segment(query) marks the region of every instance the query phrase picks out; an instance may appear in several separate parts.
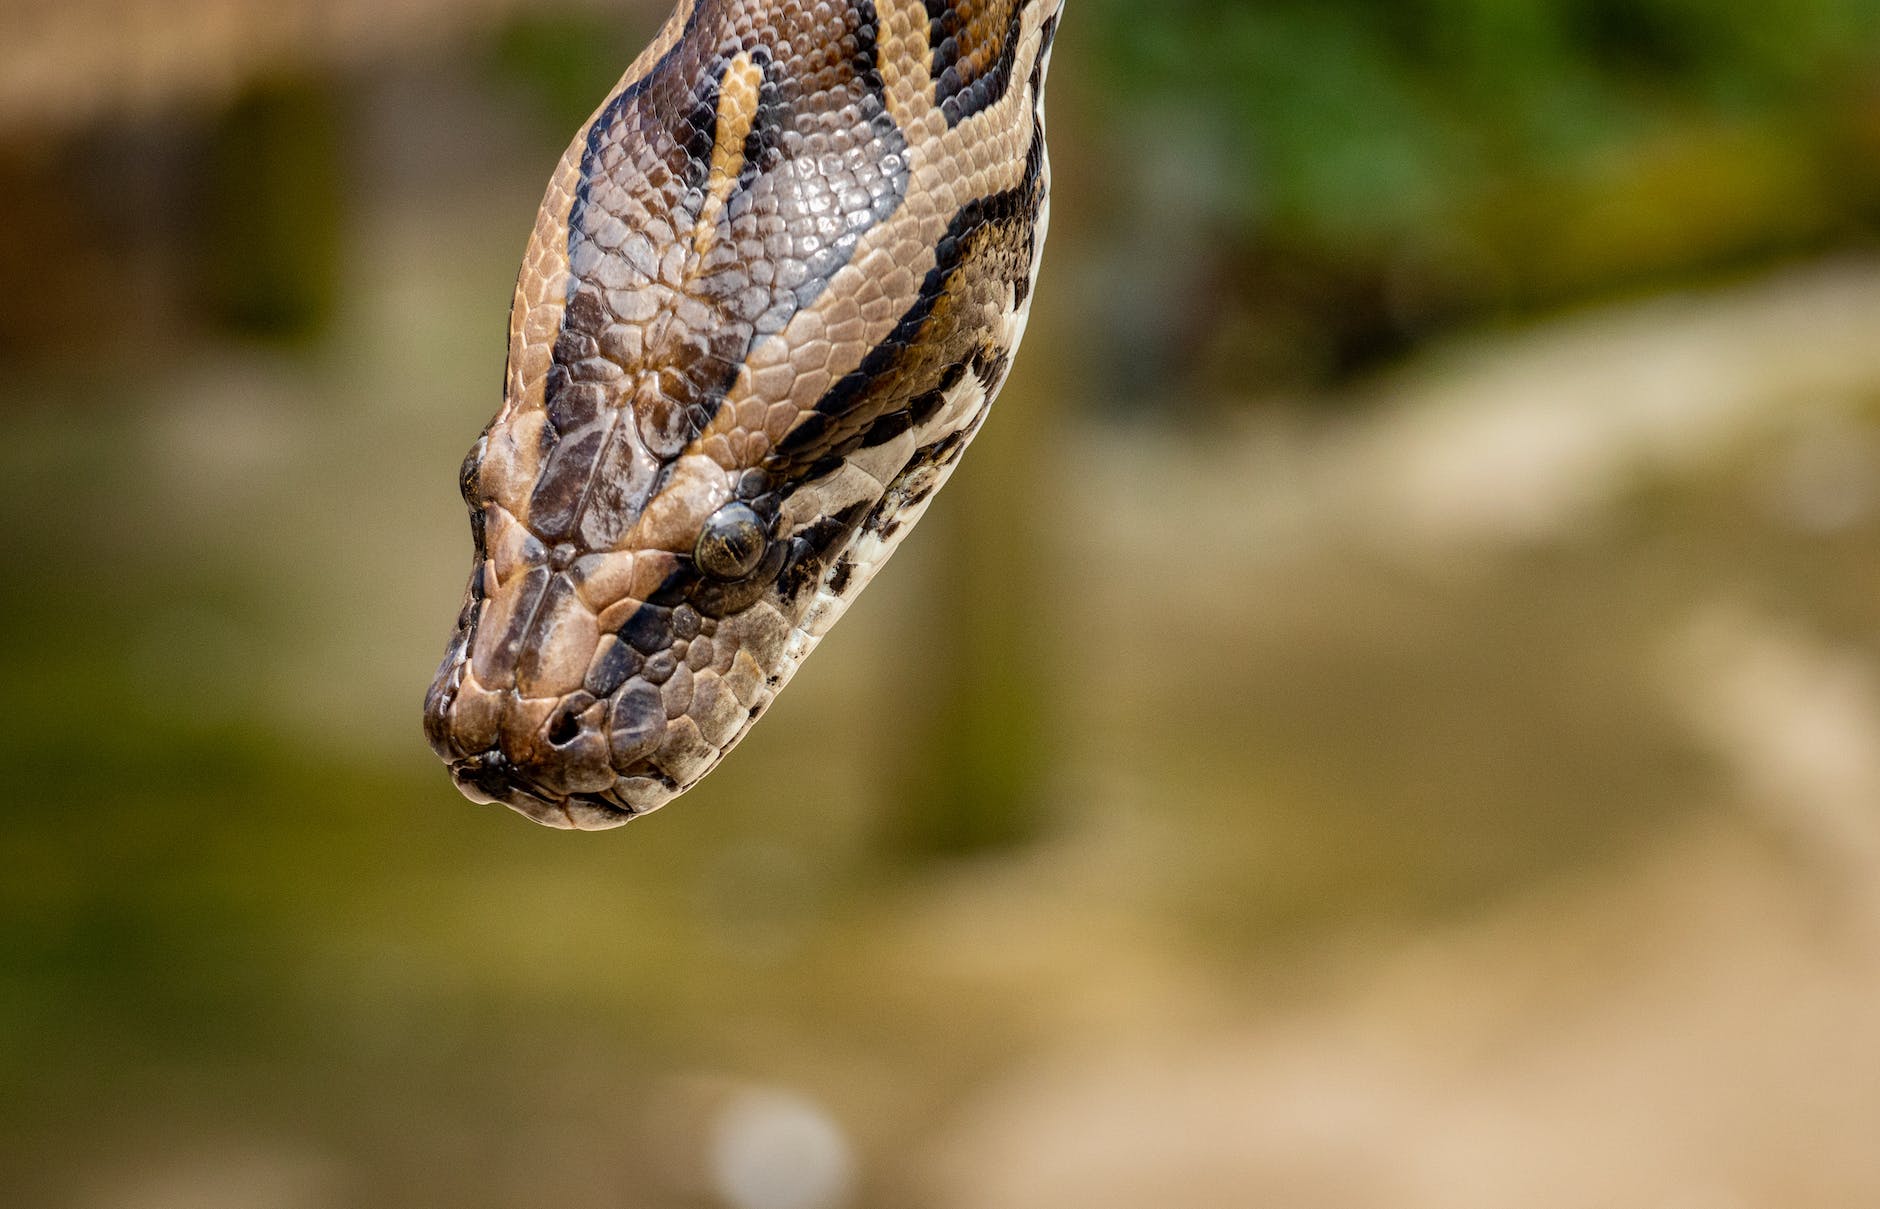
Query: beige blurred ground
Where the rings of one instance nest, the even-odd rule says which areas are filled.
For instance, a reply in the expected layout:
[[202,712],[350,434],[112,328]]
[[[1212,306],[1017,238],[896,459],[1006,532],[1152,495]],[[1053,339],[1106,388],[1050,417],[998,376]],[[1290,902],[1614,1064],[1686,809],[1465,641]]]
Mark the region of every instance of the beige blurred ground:
[[[1308,959],[1313,989],[1249,1011],[1243,978],[1273,979],[1257,966],[1202,975],[1143,929],[1142,883],[1172,876],[1149,898],[1176,897],[1203,859],[1161,830],[1154,785],[1127,736],[1155,734],[1158,718],[1122,688],[1132,675],[1155,679],[1174,709],[1218,693],[1219,656],[1272,643],[1269,631],[1339,605],[1310,589],[1344,542],[1459,594],[1444,612],[1473,613],[1522,562],[1570,546],[1592,556],[1574,595],[1619,597],[1638,588],[1599,564],[1643,491],[1678,497],[1723,485],[1793,544],[1872,522],[1876,460],[1870,401],[1879,382],[1880,272],[1863,263],[1804,272],[1749,289],[1605,312],[1410,372],[1363,422],[1262,436],[1204,452],[1095,441],[1110,484],[1073,562],[1092,567],[1108,549],[1150,572],[1140,581],[1091,581],[1079,595],[1098,641],[1079,701],[1121,701],[1080,766],[1120,820],[1043,907],[1032,881],[947,924],[938,959],[982,968],[969,937],[1003,934],[1002,953],[1074,953],[1052,1000],[1059,1038],[966,1107],[931,1159],[944,1204],[963,1206],[1695,1206],[1853,1206],[1880,1203],[1880,814],[1880,670],[1870,646],[1763,602],[1730,559],[1701,567],[1652,631],[1587,632],[1571,650],[1530,653],[1538,679],[1552,658],[1611,665],[1630,704],[1685,735],[1708,769],[1685,786],[1682,821],[1583,873],[1550,879],[1465,922],[1402,936],[1387,920]],[[1130,643],[1126,618],[1191,614],[1198,600],[1215,606],[1186,625],[1211,636],[1216,660],[1153,670],[1156,648]],[[1408,600],[1404,616],[1368,617],[1346,641],[1454,623]],[[1507,782],[1481,826],[1517,826],[1524,787]],[[1425,707],[1446,695],[1438,678],[1409,691]],[[1458,664],[1481,658],[1462,642],[1441,651]],[[1503,615],[1494,625],[1531,631],[1533,619]],[[1223,718],[1223,744],[1250,741]],[[1622,616],[1623,599],[1586,606]],[[1359,676],[1340,691],[1379,692]],[[1445,758],[1484,758],[1460,743]],[[1364,744],[1339,754],[1362,767]]]
[[1287,1011],[1197,1025],[1192,1003],[1177,1002],[1163,1018],[1056,1046],[974,1103],[937,1149],[933,1167],[945,1204],[963,1206],[1500,1206],[1860,1206],[1880,1198],[1880,1167],[1871,1144],[1880,1110],[1880,1050],[1872,1040],[1877,977],[1871,926],[1766,840],[1722,824],[1696,829],[1601,877],[1533,896],[1473,927],[1444,931],[1354,962],[1333,988]]

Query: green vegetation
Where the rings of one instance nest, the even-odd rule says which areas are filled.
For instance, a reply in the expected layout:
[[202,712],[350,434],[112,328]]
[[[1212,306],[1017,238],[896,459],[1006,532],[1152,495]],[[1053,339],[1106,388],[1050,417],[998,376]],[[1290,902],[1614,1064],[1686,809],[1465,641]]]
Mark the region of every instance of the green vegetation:
[[[1210,387],[1228,390],[1265,374],[1282,382],[1364,367],[1458,321],[1521,312],[1742,267],[1782,254],[1870,237],[1880,216],[1880,5],[1870,0],[1809,0],[1790,6],[1735,0],[1181,0],[1146,6],[1119,0],[1088,0],[1065,37],[1095,46],[1104,74],[1079,86],[1101,118],[1086,127],[1106,164],[1150,164],[1149,179],[1122,188],[1127,208],[1162,208],[1212,246],[1188,287],[1228,299],[1217,323],[1182,338],[1209,349]],[[1305,333],[1300,348],[1262,360],[1241,355],[1251,328]],[[1212,185],[1200,198],[1176,171]]]

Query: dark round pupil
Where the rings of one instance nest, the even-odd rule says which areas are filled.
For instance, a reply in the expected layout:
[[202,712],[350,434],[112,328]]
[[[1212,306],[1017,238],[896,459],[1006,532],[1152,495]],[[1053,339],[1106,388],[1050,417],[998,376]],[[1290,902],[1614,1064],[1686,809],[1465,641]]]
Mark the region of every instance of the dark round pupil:
[[749,573],[761,559],[765,544],[764,529],[757,515],[747,504],[733,503],[718,510],[705,525],[695,549],[695,561],[708,574],[721,579],[738,579]]

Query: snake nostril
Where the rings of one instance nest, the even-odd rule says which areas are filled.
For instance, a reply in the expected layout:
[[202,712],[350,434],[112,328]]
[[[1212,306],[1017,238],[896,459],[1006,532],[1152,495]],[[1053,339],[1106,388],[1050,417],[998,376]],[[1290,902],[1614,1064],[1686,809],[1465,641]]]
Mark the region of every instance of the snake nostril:
[[557,747],[563,747],[572,742],[580,736],[582,727],[574,712],[570,710],[562,713],[556,718],[547,734],[548,742]]

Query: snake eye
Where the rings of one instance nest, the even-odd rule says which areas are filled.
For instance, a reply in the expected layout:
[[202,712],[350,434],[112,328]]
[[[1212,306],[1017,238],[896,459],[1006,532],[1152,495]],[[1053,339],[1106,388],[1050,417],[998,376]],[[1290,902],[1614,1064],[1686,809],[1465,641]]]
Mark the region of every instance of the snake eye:
[[700,568],[715,579],[729,581],[741,579],[755,569],[764,555],[767,543],[767,532],[757,513],[746,503],[732,502],[718,509],[705,523],[695,546],[694,560]]
[[464,458],[459,471],[459,482],[460,492],[466,504],[473,508],[481,505],[479,481],[482,460],[488,444],[487,435],[479,438]]

